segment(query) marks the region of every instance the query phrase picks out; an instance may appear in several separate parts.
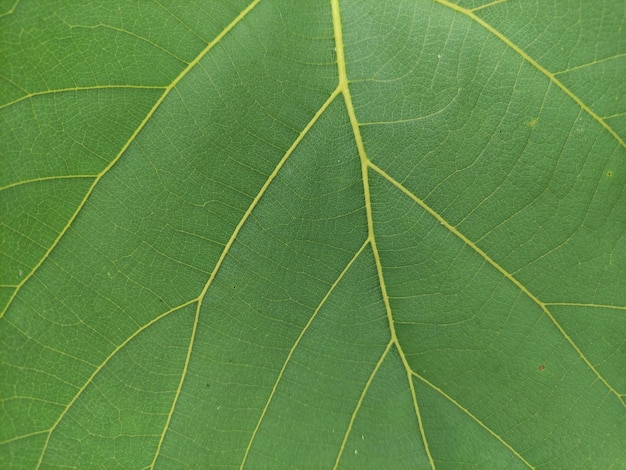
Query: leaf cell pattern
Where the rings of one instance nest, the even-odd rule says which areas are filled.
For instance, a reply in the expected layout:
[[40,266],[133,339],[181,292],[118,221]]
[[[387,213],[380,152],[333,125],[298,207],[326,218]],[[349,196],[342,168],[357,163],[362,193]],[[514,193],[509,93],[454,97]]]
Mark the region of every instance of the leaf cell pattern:
[[440,0],[344,1],[117,2],[17,2],[0,8],[0,128],[2,229],[0,297],[2,341],[0,458],[12,468],[203,468],[207,465],[242,468],[614,468],[626,461],[626,350],[623,339],[626,328],[626,149],[624,4],[614,0],[591,7],[578,0],[480,2]]

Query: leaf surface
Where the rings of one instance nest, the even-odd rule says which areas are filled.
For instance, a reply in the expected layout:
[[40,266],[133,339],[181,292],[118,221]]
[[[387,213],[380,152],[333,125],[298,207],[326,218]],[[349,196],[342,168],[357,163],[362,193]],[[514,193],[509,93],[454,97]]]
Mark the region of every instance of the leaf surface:
[[1,304],[0,459],[12,468],[620,468],[626,461],[626,210],[626,48],[624,3],[617,0],[591,6],[579,0],[403,1],[102,2],[18,2],[0,3]]

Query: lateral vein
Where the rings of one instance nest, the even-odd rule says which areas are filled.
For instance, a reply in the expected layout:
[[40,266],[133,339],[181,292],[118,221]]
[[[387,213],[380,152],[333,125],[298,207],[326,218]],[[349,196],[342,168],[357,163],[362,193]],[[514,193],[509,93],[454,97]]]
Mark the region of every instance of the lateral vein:
[[513,454],[531,469],[535,468],[518,452],[507,442],[500,436],[464,407],[452,397],[442,390],[420,375],[412,371],[412,375],[427,385],[440,394],[452,403],[464,413],[495,438],[509,450]]
[[532,292],[510,273],[494,260],[485,252],[456,228],[449,223],[439,214],[433,209],[392,177],[373,163],[369,161],[369,167],[378,173],[432,216],[442,225],[460,239],[512,283],[538,306],[551,321],[560,333],[575,351],[587,366],[608,389],[608,390],[616,396],[622,405],[626,408],[626,403],[621,395],[607,381],[590,362],[552,314],[548,307],[548,305],[535,296]]
[[159,455],[160,449],[168,429],[187,374],[188,366],[191,356],[195,339],[195,335],[199,321],[200,312],[204,298],[213,282],[223,263],[243,227],[259,202],[286,162],[316,122],[338,95],[341,91],[337,88],[332,93],[301,132],[286,152],[267,179],[259,191],[238,223],[223,250],[199,296],[197,309],[184,367],[178,387],[153,461],[150,468],[153,468]]
[[267,411],[285,371],[287,366],[300,342],[312,323],[327,300],[353,264],[365,248],[369,242],[367,239],[348,263],[328,290],[308,321],[301,331],[289,352],[277,377],[269,396],[253,431],[245,452],[240,468],[242,470],[245,464],[257,433],[265,416]]
[[626,148],[626,143],[614,129],[601,117],[597,114],[574,93],[559,80],[556,75],[545,68],[529,55],[520,47],[514,43],[502,33],[490,24],[474,13],[474,11],[462,7],[447,0],[436,0],[438,3],[466,16],[473,20],[499,39],[540,72],[567,95],[582,109],[591,117],[609,132],[616,140],[621,147]]
[[69,220],[39,261],[33,268],[21,281],[7,302],[4,309],[0,314],[1,319],[17,295],[23,285],[29,280],[49,256],[72,225],[83,208],[99,182],[122,157],[126,151],[146,125],[169,94],[186,75],[193,68],[199,63],[201,59],[253,9],[261,0],[254,0],[202,50],[194,60],[190,62],[174,80],[166,87],[161,95],[121,149],[113,160],[98,174]]

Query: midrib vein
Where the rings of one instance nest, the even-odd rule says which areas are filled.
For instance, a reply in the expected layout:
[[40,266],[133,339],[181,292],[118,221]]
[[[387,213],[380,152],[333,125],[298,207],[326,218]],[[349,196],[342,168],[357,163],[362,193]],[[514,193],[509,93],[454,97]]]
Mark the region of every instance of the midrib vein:
[[496,439],[510,451],[514,455],[530,468],[534,469],[534,467],[518,452],[507,442],[500,436],[487,426],[466,408],[444,391],[417,373],[413,372],[412,374],[418,379],[440,394],[453,404]]
[[455,235],[512,283],[538,306],[551,321],[560,333],[577,353],[586,365],[607,388],[612,393],[616,396],[625,408],[626,404],[622,395],[615,390],[590,362],[552,314],[548,307],[549,304],[543,302],[531,292],[517,279],[494,260],[485,252],[456,228],[447,222],[444,218],[428,205],[391,176],[370,161],[368,166],[375,171],[412,200],[433,217],[443,226]]
[[396,347],[405,369],[411,393],[418,426],[426,455],[432,469],[435,469],[435,464],[430,451],[411,375],[412,371],[407,361],[401,345],[397,337],[392,312],[384,278],[381,261],[376,241],[374,227],[368,170],[370,162],[365,149],[350,91],[345,56],[339,0],[331,0],[332,17],[338,72],[338,88],[343,96],[360,159],[368,233],[368,239],[372,247],[378,277],[390,331],[390,342]]
[[121,158],[161,105],[170,93],[187,74],[192,69],[198,64],[203,57],[231,31],[261,0],[254,0],[203,49],[194,60],[190,62],[174,80],[167,87],[129,138],[112,161],[97,175],[71,217],[42,257],[34,267],[21,281],[7,302],[4,309],[0,314],[0,318],[2,318],[23,286],[34,274],[49,256],[70,228],[85,205],[87,201],[100,181]]
[[499,39],[521,57],[549,79],[554,84],[573,100],[578,106],[610,133],[621,147],[626,148],[626,144],[616,131],[601,117],[597,114],[587,105],[573,92],[562,83],[556,76],[556,75],[545,68],[529,55],[525,51],[490,24],[475,14],[473,10],[464,8],[447,0],[435,0],[436,2],[464,15],[473,20]]
[[[369,167],[380,174],[410,197],[448,229],[472,248],[537,304],[550,319],[562,335],[570,344],[586,364],[612,393],[626,406],[624,399],[599,373],[557,321],[547,307],[522,284],[493,260],[483,251],[452,226],[431,208],[370,161],[367,156],[360,132],[360,127],[350,93],[343,40],[339,0],[331,0],[339,79],[339,88],[344,97],[361,164],[368,229],[368,236],[371,243],[390,329],[392,343],[396,345],[406,371],[421,435],[428,458],[433,469],[435,465],[429,449],[413,383],[412,376],[420,379],[438,391],[487,430],[529,467],[533,468],[517,451],[452,398],[413,371],[408,362],[396,335],[392,312],[386,288],[379,252],[377,247],[373,221],[368,171]],[[440,3],[468,16],[499,38],[545,75],[613,136],[622,147],[626,147],[623,141],[612,128],[557,79],[554,74],[549,72],[498,31],[469,10],[457,6],[445,0],[435,0]]]

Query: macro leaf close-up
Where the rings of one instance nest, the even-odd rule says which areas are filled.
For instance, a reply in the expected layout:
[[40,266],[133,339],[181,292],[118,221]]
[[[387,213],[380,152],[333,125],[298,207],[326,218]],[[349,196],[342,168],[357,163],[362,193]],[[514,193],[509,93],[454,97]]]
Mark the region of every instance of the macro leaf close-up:
[[389,469],[626,469],[626,3],[622,0],[291,0],[155,1],[5,0],[0,1],[0,456],[2,469],[318,468]]

